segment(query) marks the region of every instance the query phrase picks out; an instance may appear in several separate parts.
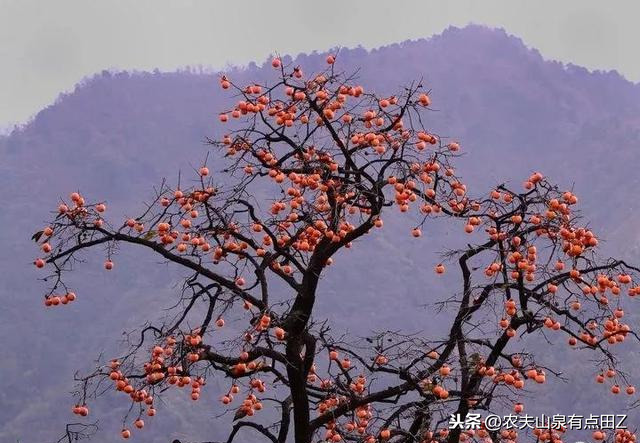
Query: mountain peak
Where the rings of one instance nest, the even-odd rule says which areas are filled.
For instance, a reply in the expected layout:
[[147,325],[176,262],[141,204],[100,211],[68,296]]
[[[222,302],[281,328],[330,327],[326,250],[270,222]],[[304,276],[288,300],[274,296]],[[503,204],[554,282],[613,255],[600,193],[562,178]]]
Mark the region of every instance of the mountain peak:
[[[572,81],[590,82],[594,81],[618,88],[624,83],[635,86],[631,95],[635,100],[640,94],[640,87],[627,80],[615,71],[592,71],[577,65],[544,59],[538,50],[529,46],[520,38],[509,33],[504,28],[493,28],[477,24],[470,24],[463,27],[450,26],[441,32],[430,37],[390,44],[367,50],[361,47],[339,49],[339,58],[345,70],[360,70],[366,76],[367,71],[380,71],[380,65],[394,65],[400,81],[410,81],[409,74],[417,78],[431,79],[433,72],[446,68],[450,70],[472,69],[484,76],[493,69],[495,74],[505,77],[516,74],[523,75],[565,76]],[[201,84],[203,79],[209,82],[216,72],[200,68],[186,68],[175,72],[103,71],[80,81],[72,92],[62,93],[54,103],[41,111],[29,123],[18,126],[17,132],[28,131],[31,126],[51,117],[51,108],[64,107],[84,96],[92,95],[90,91],[112,91],[116,94],[124,88],[130,88],[137,92],[163,84],[163,90],[172,91],[169,83]],[[319,51],[283,56],[285,60],[314,69],[322,69],[326,54],[334,51]],[[253,63],[240,67],[230,67],[224,72],[239,78],[261,77],[270,72],[270,59],[259,64]]]

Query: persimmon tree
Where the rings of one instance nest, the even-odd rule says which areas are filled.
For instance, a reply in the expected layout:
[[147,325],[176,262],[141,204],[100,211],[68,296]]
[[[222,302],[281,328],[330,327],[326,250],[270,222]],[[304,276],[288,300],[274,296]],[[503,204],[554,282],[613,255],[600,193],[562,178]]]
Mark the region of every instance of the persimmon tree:
[[[84,417],[106,381],[131,405],[120,434],[128,439],[156,413],[157,399],[169,389],[184,390],[195,402],[202,396],[216,396],[234,415],[227,435],[211,438],[231,443],[241,433],[272,443],[326,441],[401,442],[516,441],[517,430],[450,430],[447,425],[451,413],[464,417],[473,410],[524,412],[521,396],[557,373],[529,351],[526,344],[543,334],[564,336],[568,346],[594,354],[596,382],[606,384],[613,394],[636,392],[615,351],[617,345],[635,334],[625,322],[623,304],[640,293],[638,269],[619,259],[598,257],[598,237],[580,222],[576,197],[534,172],[518,190],[503,185],[473,199],[453,167],[461,145],[431,133],[425,125],[431,98],[421,83],[412,84],[385,98],[368,91],[334,67],[335,57],[329,56],[327,70],[307,77],[299,67],[285,67],[279,58],[273,59],[274,81],[268,85],[239,85],[222,76],[219,86],[237,96],[237,104],[218,116],[229,128],[226,134],[208,142],[225,159],[222,171],[213,171],[203,162],[190,185],[171,187],[164,182],[139,216],[124,220],[108,220],[106,202],[88,202],[78,191],[60,202],[53,220],[33,237],[43,252],[34,265],[49,271],[44,305],[53,308],[77,301],[65,278],[87,249],[106,251],[104,270],[118,273],[117,247],[124,245],[145,249],[187,272],[170,320],[144,325],[138,342],[80,379],[74,413]],[[447,296],[446,307],[456,311],[449,328],[438,337],[402,334],[394,327],[362,340],[334,336],[326,321],[314,317],[314,309],[322,302],[317,283],[341,262],[340,254],[379,233],[386,217],[397,217],[404,212],[410,222],[406,233],[419,241],[424,227],[435,217],[451,219],[469,246],[449,253],[444,263],[434,263],[434,279],[453,265],[461,281]],[[621,429],[610,435],[598,430],[592,437],[625,443],[635,441],[635,434]],[[563,430],[535,429],[533,435],[541,441],[561,441]],[[243,326],[235,339],[224,338],[220,331],[230,319]],[[206,385],[211,376],[228,381],[225,392],[210,392]]]

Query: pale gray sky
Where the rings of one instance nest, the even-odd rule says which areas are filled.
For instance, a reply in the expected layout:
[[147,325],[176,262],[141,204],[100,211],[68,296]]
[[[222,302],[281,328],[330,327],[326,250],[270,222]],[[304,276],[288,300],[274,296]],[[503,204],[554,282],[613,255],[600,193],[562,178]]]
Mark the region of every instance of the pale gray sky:
[[409,39],[428,37],[451,25],[462,26],[471,22],[504,28],[510,33],[521,37],[527,45],[539,49],[544,57],[577,64],[593,69],[615,69],[634,82],[640,81],[639,29],[640,3],[636,0],[421,0],[415,1],[391,0],[251,1],[141,0],[119,1],[77,0],[0,0],[0,129],[16,122],[24,122],[44,107],[53,102],[60,92],[70,90],[82,78],[105,69],[169,70],[197,64],[219,68],[228,63],[243,64],[253,60],[261,60],[274,51],[292,54],[338,46],[351,47],[359,45],[369,48]]

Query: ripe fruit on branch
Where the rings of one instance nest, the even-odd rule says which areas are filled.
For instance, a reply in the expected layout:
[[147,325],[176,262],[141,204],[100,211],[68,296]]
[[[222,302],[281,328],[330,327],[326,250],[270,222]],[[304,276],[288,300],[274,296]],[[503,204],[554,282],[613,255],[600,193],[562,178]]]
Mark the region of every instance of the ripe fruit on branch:
[[431,103],[430,97],[426,94],[420,94],[419,99],[418,99],[420,104],[426,107],[427,105],[428,107]]
[[276,327],[274,330],[275,335],[278,340],[284,340],[285,338],[286,333],[284,329],[280,327]]

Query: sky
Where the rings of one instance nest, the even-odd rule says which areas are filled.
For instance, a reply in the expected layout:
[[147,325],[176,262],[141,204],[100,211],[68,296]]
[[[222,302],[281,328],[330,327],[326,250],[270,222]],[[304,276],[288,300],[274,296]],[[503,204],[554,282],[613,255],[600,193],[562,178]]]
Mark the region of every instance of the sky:
[[188,65],[221,68],[229,64],[240,65],[253,61],[263,61],[271,53],[292,54],[341,47],[361,46],[371,48],[409,39],[428,38],[452,25],[460,27],[470,23],[502,28],[539,50],[545,58],[569,62],[591,69],[616,70],[632,82],[640,82],[640,59],[638,55],[640,3],[636,0],[394,0],[390,1],[330,0],[315,1],[293,0],[229,0],[225,1],[161,0],[102,1],[96,0],[0,0],[0,130],[5,131],[14,124],[26,122],[40,110],[52,103],[61,92],[70,91],[80,80],[104,69],[171,71]]

